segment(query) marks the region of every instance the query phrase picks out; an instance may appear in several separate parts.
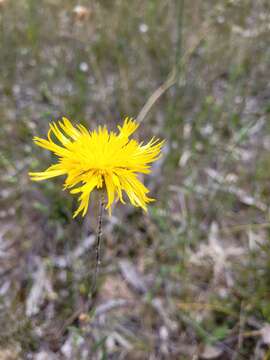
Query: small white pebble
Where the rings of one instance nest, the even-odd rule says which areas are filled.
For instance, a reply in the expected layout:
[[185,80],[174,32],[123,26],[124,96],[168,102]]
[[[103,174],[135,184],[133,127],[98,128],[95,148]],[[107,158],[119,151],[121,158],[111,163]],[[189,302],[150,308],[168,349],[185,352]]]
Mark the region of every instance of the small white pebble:
[[164,341],[168,340],[169,335],[168,330],[165,326],[161,326],[159,330],[159,334],[161,339]]
[[87,72],[89,68],[87,63],[85,62],[81,62],[83,63],[80,63],[79,67],[82,72]]
[[224,16],[221,16],[221,15],[217,17],[217,21],[219,24],[223,24],[225,21],[225,20]]
[[147,32],[149,28],[148,25],[144,24],[146,23],[141,23],[139,26],[139,31],[142,33],[146,33]]

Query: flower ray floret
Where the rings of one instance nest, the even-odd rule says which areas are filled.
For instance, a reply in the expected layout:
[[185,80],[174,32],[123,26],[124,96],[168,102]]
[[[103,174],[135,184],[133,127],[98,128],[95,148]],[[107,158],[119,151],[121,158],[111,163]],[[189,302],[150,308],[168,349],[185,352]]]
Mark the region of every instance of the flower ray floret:
[[154,200],[147,195],[149,191],[138,178],[139,173],[147,174],[151,172],[150,165],[160,157],[161,151],[164,141],[154,138],[145,144],[129,137],[137,130],[139,125],[136,121],[130,118],[126,118],[122,126],[118,125],[118,133],[113,132],[109,132],[106,126],[100,127],[96,130],[90,131],[82,125],[78,125],[74,126],[67,118],[64,118],[56,123],[51,123],[49,129],[46,139],[34,137],[34,141],[37,145],[50,151],[58,157],[58,162],[52,165],[44,171],[40,172],[30,172],[29,174],[32,180],[37,181],[44,180],[66,174],[66,178],[63,187],[68,190],[73,194],[79,194],[79,208],[74,212],[74,217],[80,213],[84,216],[87,211],[91,194],[94,189],[105,189],[107,194],[107,203],[106,207],[110,213],[113,202],[119,200],[124,203],[123,191],[127,196],[134,207],[140,207],[146,210],[149,202]]

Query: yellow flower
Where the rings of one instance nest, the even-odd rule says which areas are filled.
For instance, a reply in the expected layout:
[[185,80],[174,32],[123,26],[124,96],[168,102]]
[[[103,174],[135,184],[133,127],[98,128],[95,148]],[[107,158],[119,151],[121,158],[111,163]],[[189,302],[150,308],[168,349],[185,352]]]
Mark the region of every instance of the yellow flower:
[[[111,212],[111,207],[114,201],[119,199],[123,204],[124,202],[122,191],[126,193],[132,205],[146,209],[146,204],[154,200],[147,196],[148,190],[138,178],[138,173],[151,173],[150,164],[159,158],[161,149],[164,142],[158,139],[152,138],[147,144],[139,143],[133,139],[129,139],[130,135],[135,132],[139,125],[136,121],[126,118],[122,126],[118,126],[118,133],[108,131],[106,127],[99,127],[98,130],[90,131],[81,125],[73,126],[68,119],[64,118],[57,123],[51,123],[46,140],[38,137],[34,137],[34,142],[39,146],[49,150],[59,157],[58,162],[42,172],[30,172],[29,174],[32,180],[38,181],[62,175],[67,175],[64,185],[64,189],[69,189],[72,194],[80,193],[79,200],[80,204],[74,215],[75,218],[81,211],[83,216],[87,213],[90,195],[95,188],[99,189],[106,188],[107,194],[107,204],[106,208]],[[52,135],[54,135],[56,142],[52,140]]]

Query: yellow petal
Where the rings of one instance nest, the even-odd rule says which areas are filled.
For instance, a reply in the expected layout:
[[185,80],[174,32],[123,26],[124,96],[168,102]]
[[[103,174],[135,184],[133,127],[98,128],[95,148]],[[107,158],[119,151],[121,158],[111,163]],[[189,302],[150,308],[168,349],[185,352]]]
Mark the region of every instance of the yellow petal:
[[34,141],[37,145],[54,153],[58,158],[58,163],[41,172],[33,172],[29,173],[32,180],[38,181],[62,175],[67,175],[63,185],[63,189],[68,189],[73,194],[79,194],[79,208],[74,212],[74,217],[80,213],[84,216],[88,209],[91,192],[96,188],[100,189],[104,188],[107,193],[107,203],[106,208],[110,211],[114,202],[119,200],[124,204],[123,193],[124,191],[133,206],[147,209],[147,204],[154,200],[147,196],[149,191],[138,178],[138,174],[142,173],[146,174],[151,172],[151,164],[159,158],[161,153],[161,149],[164,143],[158,139],[152,138],[149,142],[145,144],[129,138],[135,131],[139,125],[136,121],[130,118],[126,118],[121,126],[118,126],[119,133],[111,132],[104,126],[97,129],[91,132],[82,125],[73,126],[67,118],[63,118],[60,122],[51,124],[46,139],[35,137]]

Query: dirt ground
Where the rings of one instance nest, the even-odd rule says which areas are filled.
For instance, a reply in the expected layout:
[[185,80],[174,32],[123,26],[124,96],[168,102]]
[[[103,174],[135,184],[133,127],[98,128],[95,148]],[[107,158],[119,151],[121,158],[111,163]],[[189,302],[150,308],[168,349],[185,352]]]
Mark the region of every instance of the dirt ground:
[[[266,0],[207,0],[201,1],[167,0],[129,1],[121,0],[83,1],[67,0],[0,0],[0,360],[24,359],[43,360],[70,359],[193,360],[197,359],[270,360],[270,224],[269,220],[270,180],[270,46],[270,2]],[[103,225],[101,262],[96,291],[91,294],[95,259],[95,239],[98,209],[97,196],[93,196],[86,218],[71,218],[77,205],[75,197],[62,190],[62,178],[36,183],[30,181],[28,171],[42,171],[54,161],[53,156],[33,145],[32,136],[46,136],[49,124],[64,115],[92,129],[103,124],[114,130],[125,116],[132,116],[140,122],[138,137],[145,141],[155,136],[166,140],[162,158],[154,165],[152,173],[142,178],[156,201],[149,206],[147,214],[129,205],[115,204],[111,217],[106,214]]]

